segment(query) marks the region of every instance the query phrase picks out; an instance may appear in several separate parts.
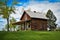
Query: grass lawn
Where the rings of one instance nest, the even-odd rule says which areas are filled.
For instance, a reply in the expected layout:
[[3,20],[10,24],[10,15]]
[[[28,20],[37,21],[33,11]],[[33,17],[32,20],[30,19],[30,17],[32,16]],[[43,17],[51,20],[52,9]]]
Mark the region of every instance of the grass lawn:
[[54,31],[21,31],[17,32],[0,32],[0,40],[60,40],[60,32]]

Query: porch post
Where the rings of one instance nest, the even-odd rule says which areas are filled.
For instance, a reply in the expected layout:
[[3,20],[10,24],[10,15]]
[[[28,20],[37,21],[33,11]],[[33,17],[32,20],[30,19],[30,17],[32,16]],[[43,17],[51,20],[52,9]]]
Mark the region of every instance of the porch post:
[[22,29],[22,23],[21,25],[21,31]]
[[30,30],[32,29],[32,25],[31,27],[32,22],[30,20]]
[[26,32],[26,23],[24,21],[24,29]]
[[31,31],[31,22],[29,22],[30,28]]
[[24,26],[26,32],[27,29],[27,22],[24,22]]

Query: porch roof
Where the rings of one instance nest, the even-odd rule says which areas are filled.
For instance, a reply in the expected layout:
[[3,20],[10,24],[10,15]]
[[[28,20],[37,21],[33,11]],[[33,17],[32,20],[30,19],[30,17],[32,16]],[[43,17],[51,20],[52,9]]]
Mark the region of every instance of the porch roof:
[[20,20],[19,22],[15,22],[11,24],[14,25],[18,25],[22,24],[26,22],[29,22],[31,20]]

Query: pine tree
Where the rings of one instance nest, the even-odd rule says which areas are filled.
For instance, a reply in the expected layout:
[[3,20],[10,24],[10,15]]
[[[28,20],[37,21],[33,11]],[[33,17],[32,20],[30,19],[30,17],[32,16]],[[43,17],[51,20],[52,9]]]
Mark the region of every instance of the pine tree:
[[57,25],[56,22],[57,18],[56,17],[50,9],[49,9],[46,15],[46,16],[48,19],[48,26],[51,30],[55,29]]

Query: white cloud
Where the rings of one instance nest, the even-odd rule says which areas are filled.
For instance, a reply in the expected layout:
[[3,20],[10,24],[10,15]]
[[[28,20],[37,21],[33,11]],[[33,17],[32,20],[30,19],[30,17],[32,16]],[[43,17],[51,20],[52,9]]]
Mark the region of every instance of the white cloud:
[[[30,4],[25,9],[31,8],[32,11],[39,11],[39,12],[43,12],[44,13],[45,12],[46,13],[48,11],[48,9],[51,9],[56,17],[57,17],[57,22],[55,22],[59,24],[60,22],[59,21],[60,20],[60,2],[56,2],[56,3],[51,3],[47,1],[39,3],[39,2],[34,2],[34,1],[30,2]],[[59,12],[58,11],[59,10]],[[59,23],[58,23],[59,22]]]
[[21,7],[16,6],[16,8],[15,13],[17,14],[12,13],[10,16],[13,17],[18,21],[19,21],[22,14],[22,8],[24,7],[20,6]]

